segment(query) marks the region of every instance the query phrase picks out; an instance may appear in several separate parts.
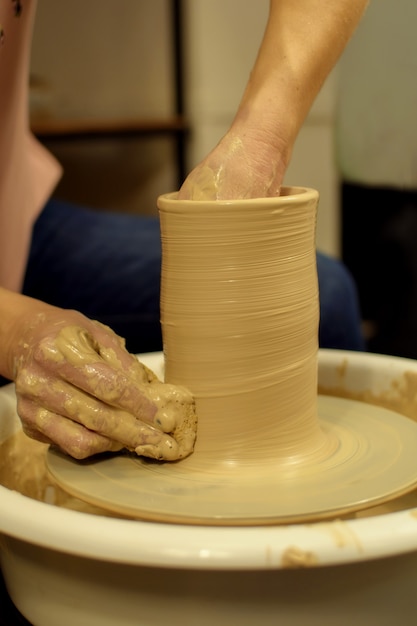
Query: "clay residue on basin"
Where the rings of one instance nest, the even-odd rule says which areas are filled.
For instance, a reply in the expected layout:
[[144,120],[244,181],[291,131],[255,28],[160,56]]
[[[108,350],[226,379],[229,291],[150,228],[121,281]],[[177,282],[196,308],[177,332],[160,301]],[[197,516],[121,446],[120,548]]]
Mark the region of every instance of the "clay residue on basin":
[[53,482],[48,473],[46,467],[45,458],[48,445],[31,439],[20,430],[0,444],[0,484],[8,489],[16,491],[23,495],[39,501],[58,506],[87,513],[115,517],[112,513],[88,504],[69,495]]
[[[339,384],[331,387],[319,384],[318,392],[323,395],[348,398],[394,411],[417,422],[417,373],[413,371],[406,371],[400,376],[390,382],[390,387],[379,393],[366,389],[359,391],[353,391],[347,388],[345,381],[348,363],[344,360],[338,369]],[[366,509],[344,518],[346,519],[383,515],[392,512],[410,509],[417,507],[417,489],[409,493],[384,504]]]
[[282,556],[282,568],[305,568],[310,567],[317,566],[319,562],[317,556],[313,552],[309,551],[302,550],[299,548],[293,546],[286,549]]
[[413,371],[406,371],[398,378],[391,381],[389,388],[378,394],[367,389],[359,391],[351,391],[344,383],[347,367],[347,362],[338,369],[340,384],[331,387],[319,384],[318,389],[319,394],[356,400],[391,410],[410,418],[417,423],[417,373]]

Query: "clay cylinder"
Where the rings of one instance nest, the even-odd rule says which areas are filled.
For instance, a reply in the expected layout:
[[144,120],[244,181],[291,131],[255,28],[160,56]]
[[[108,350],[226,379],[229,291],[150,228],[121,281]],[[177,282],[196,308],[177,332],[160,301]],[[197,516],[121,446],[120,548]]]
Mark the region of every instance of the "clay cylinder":
[[166,381],[188,387],[195,396],[199,423],[195,453],[232,465],[269,464],[271,459],[292,460],[313,453],[323,442],[317,416],[317,369],[319,312],[315,246],[316,213],[318,201],[317,190],[298,187],[283,188],[281,197],[230,201],[178,201],[176,192],[158,197],[162,243],[161,315]]

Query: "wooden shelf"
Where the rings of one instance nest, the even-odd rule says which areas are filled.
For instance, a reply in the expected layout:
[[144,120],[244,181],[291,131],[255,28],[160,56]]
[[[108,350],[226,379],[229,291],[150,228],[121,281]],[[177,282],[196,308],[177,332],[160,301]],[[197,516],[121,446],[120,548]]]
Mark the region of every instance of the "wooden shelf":
[[183,116],[174,116],[169,118],[122,118],[109,118],[105,119],[83,118],[35,117],[31,119],[31,130],[40,140],[62,140],[97,138],[105,138],[123,136],[134,136],[164,134],[185,134],[188,130],[188,126]]
[[186,174],[185,153],[185,139],[190,128],[184,116],[183,54],[182,19],[183,12],[182,0],[170,0],[171,21],[173,45],[172,66],[175,99],[172,116],[159,118],[86,118],[50,116],[32,116],[30,123],[31,130],[40,141],[50,143],[54,141],[71,141],[91,139],[100,140],[111,138],[119,138],[126,139],[143,136],[167,135],[173,139],[176,151],[175,158],[178,175],[178,187],[182,184]]

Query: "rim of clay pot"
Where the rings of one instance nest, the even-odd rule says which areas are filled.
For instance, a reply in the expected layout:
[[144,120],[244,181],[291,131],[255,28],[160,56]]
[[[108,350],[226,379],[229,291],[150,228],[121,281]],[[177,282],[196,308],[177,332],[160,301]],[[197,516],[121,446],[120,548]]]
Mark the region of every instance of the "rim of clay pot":
[[[136,565],[184,569],[222,569],[226,570],[279,569],[304,562],[316,566],[349,563],[417,551],[417,507],[378,516],[344,521],[340,520],[283,526],[264,527],[209,527],[145,522],[103,517],[60,508],[37,501],[0,486],[0,533],[40,546],[61,552],[99,560]],[[376,386],[386,390],[393,378],[410,372],[417,377],[417,362],[402,358],[332,350],[319,350],[319,366],[334,373],[335,385],[349,379],[349,373],[356,373],[355,379],[366,380],[368,374],[378,378]],[[158,352],[153,358],[163,358]]]
[[236,209],[241,211],[246,206],[251,207],[255,203],[260,206],[264,205],[275,204],[282,198],[287,206],[311,200],[316,200],[320,193],[315,188],[296,186],[285,186],[280,188],[280,196],[256,198],[249,198],[234,200],[182,200],[179,204],[178,197],[178,191],[166,193],[159,196],[157,200],[158,207],[163,209],[169,207],[169,211],[175,211],[177,206],[179,211],[183,212],[184,206],[193,205],[193,210],[200,211],[204,211],[208,208],[214,209],[226,206],[230,209],[236,206]]

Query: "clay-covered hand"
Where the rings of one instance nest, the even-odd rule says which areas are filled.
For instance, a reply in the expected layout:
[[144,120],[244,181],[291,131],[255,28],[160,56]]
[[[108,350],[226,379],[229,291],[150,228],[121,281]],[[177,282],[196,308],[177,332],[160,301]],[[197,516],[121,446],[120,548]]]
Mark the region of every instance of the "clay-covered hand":
[[279,195],[288,160],[284,150],[280,150],[279,144],[273,142],[260,134],[243,131],[238,133],[234,130],[228,132],[211,152],[193,169],[185,180],[179,192],[179,198],[187,200],[225,200],[267,197]]
[[155,459],[175,460],[186,456],[192,452],[196,434],[196,420],[193,397],[186,389],[163,383],[133,356],[126,351],[123,340],[108,328],[87,318],[75,311],[65,311],[52,307],[27,320],[14,352],[14,376],[17,398],[17,408],[24,430],[30,437],[56,445],[71,456],[80,459],[105,451],[115,451],[125,448]]

